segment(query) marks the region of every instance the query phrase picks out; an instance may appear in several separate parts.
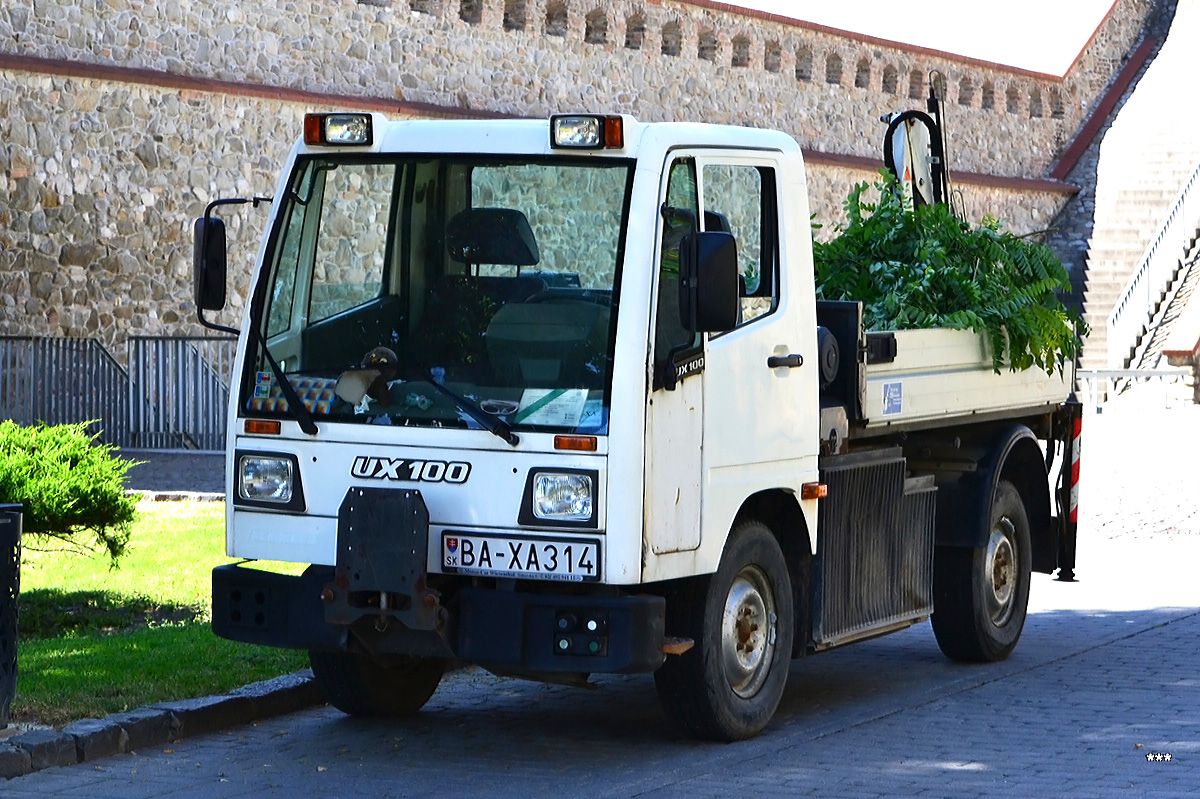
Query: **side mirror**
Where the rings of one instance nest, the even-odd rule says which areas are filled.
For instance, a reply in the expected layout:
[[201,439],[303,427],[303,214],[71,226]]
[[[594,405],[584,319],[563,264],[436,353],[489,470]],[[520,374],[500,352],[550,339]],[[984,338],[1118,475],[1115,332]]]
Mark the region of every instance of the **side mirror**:
[[722,332],[737,327],[739,303],[739,277],[736,241],[730,233],[718,231],[691,232],[682,240],[680,248],[680,305],[681,321],[686,328],[698,332]]
[[897,179],[903,192],[918,206],[948,202],[942,134],[937,122],[927,114],[920,111],[910,110],[884,117],[889,124],[884,141],[884,165]]
[[226,303],[226,275],[227,267],[225,225],[221,219],[214,216],[196,218],[194,225],[193,267],[194,273],[194,300],[199,311],[218,311],[223,309]]

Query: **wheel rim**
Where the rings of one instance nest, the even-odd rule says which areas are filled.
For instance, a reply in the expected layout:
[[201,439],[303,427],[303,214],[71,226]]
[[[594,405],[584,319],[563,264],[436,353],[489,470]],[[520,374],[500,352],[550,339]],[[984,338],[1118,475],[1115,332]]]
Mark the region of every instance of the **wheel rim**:
[[748,698],[756,694],[767,677],[775,653],[777,613],[769,583],[764,573],[756,566],[747,566],[737,575],[730,588],[725,605],[722,624],[722,652],[725,674],[730,687],[737,696]]
[[1019,569],[1014,541],[1015,529],[1009,518],[1003,517],[996,522],[989,539],[985,564],[985,580],[987,587],[987,603],[989,616],[995,625],[1000,626],[1006,623],[1013,614]]

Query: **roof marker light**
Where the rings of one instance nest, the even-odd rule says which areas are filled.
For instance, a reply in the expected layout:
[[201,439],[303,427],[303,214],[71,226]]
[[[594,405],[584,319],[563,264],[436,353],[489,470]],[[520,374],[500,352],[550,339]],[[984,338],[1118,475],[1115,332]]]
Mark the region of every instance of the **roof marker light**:
[[623,149],[623,119],[618,116],[580,115],[556,115],[551,117],[551,146],[555,148],[576,149]]
[[358,113],[335,113],[331,114],[306,114],[304,121],[304,140],[307,145],[353,146],[370,146],[373,142],[373,130],[371,114]]

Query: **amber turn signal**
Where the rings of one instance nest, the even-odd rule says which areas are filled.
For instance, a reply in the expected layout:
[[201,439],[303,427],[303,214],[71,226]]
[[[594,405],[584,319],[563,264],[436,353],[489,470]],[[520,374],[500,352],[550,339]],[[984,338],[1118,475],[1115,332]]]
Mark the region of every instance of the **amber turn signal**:
[[826,498],[828,492],[827,485],[822,483],[807,483],[802,485],[801,498],[806,500]]
[[556,435],[554,439],[554,449],[561,450],[591,452],[596,452],[598,445],[597,437],[592,436],[562,435]]
[[281,432],[281,422],[277,420],[246,419],[244,425],[244,432],[247,434],[272,435],[279,435]]

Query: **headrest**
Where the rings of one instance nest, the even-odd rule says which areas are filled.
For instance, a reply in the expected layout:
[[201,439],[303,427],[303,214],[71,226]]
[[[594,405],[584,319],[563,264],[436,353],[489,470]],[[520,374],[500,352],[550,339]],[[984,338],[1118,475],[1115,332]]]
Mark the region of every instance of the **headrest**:
[[540,253],[527,217],[518,209],[486,208],[469,208],[454,215],[446,224],[446,245],[451,258],[459,263],[528,266],[536,265],[540,259]]

